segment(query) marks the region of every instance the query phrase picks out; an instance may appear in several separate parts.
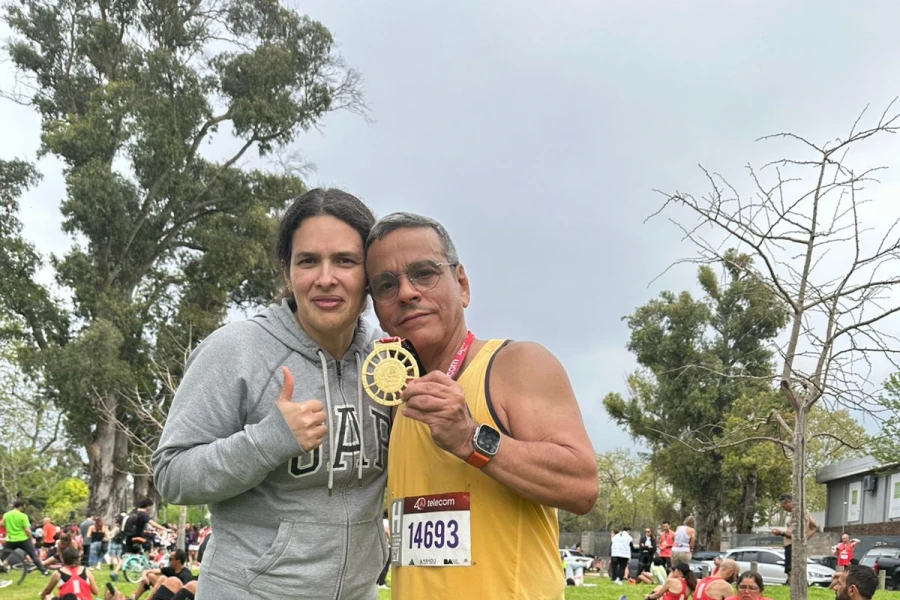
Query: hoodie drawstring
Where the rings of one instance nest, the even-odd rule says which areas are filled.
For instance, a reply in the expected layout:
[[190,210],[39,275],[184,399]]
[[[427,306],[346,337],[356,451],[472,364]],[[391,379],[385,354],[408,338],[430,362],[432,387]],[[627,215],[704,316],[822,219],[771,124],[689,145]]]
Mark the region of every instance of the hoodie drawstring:
[[358,464],[358,485],[361,486],[362,482],[362,476],[363,466],[366,461],[364,437],[364,424],[365,420],[363,410],[363,387],[362,364],[361,354],[358,351],[355,353],[358,378],[358,418],[360,453]]
[[327,428],[328,448],[328,452],[325,458],[328,477],[328,496],[332,495],[334,476],[332,463],[335,451],[333,446],[335,437],[333,429],[332,407],[327,362],[327,358],[321,349],[317,351],[322,366],[325,394]]

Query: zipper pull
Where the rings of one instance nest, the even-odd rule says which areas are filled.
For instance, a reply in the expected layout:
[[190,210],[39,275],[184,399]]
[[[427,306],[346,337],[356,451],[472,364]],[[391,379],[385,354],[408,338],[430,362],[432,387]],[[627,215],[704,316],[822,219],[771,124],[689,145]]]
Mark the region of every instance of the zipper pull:
[[337,361],[335,362],[336,366],[336,370],[337,378],[340,379],[342,375],[342,369],[341,364],[342,366],[342,361]]

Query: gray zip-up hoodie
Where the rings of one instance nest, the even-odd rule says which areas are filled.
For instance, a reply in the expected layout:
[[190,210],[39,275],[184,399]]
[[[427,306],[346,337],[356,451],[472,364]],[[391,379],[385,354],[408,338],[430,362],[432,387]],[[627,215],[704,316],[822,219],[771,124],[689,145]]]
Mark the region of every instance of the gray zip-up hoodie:
[[[360,318],[354,342],[338,363],[303,332],[286,302],[271,306],[249,320],[226,325],[207,337],[192,354],[170,409],[162,437],[152,459],[155,485],[165,499],[176,504],[209,504],[213,536],[204,556],[197,600],[301,598],[353,600],[371,600],[377,597],[375,582],[389,555],[382,520],[390,412],[362,393],[359,367],[370,349],[376,332]],[[326,406],[328,434],[319,448],[305,454],[275,404],[283,383],[281,366],[287,366],[295,379],[293,402],[320,399]]]

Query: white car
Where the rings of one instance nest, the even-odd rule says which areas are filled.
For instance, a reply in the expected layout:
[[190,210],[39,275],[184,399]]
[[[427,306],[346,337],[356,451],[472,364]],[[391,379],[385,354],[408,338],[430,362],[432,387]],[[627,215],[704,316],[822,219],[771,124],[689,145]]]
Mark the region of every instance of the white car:
[[[765,585],[783,585],[787,583],[787,577],[784,570],[785,558],[784,550],[780,548],[760,547],[742,547],[729,550],[723,558],[734,560],[738,563],[741,572],[750,571],[752,562],[756,562],[759,573],[762,577]],[[818,585],[826,587],[830,584],[835,571],[830,568],[807,559],[807,578],[809,586]]]
[[585,555],[581,552],[567,549],[559,549],[560,554],[560,558],[566,561],[567,565],[576,568],[580,567],[587,571],[593,563],[593,558]]

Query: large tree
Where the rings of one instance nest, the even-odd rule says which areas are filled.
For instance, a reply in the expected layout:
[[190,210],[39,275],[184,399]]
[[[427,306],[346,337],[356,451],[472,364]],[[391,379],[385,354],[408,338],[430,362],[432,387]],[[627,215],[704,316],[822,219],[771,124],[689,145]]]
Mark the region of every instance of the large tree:
[[[62,300],[56,301],[34,276],[43,258],[21,239],[14,203],[24,187],[34,182],[35,174],[26,163],[7,163],[0,168],[0,197],[6,202],[0,227],[4,245],[14,248],[14,259],[0,264],[0,308],[13,317],[30,344],[19,356],[22,367],[43,377],[44,384],[65,415],[68,433],[88,450],[91,512],[111,516],[126,500],[126,476],[132,469],[128,426],[140,427],[123,398],[144,397],[149,402],[166,397],[153,364],[178,371],[183,347],[201,339],[222,322],[229,308],[262,304],[273,296],[278,278],[270,256],[277,215],[289,200],[304,191],[303,182],[294,175],[241,168],[242,159],[279,150],[336,108],[361,109],[357,75],[342,64],[329,31],[321,24],[269,0],[20,0],[4,5],[4,19],[14,34],[8,45],[8,56],[18,72],[18,89],[5,91],[5,96],[34,108],[41,118],[41,153],[55,156],[62,162],[67,190],[60,204],[64,229],[73,242],[67,254],[50,259]],[[137,470],[136,483],[148,486],[148,473]]]
[[[714,439],[723,433],[727,416],[737,399],[765,395],[767,382],[773,372],[772,356],[766,345],[786,324],[784,304],[758,278],[745,276],[737,266],[749,262],[748,256],[729,251],[721,280],[709,265],[700,266],[698,278],[704,297],[696,300],[687,291],[677,294],[665,292],[626,318],[631,334],[627,347],[636,355],[641,370],[630,377],[628,399],[610,393],[604,400],[605,407],[614,420],[627,428],[633,437],[642,439],[652,449],[654,469],[670,482],[685,511],[695,510],[699,545],[709,547],[723,517],[728,493],[737,484],[741,492],[741,506],[735,519],[745,529],[743,514],[754,514],[759,474],[749,465],[739,473],[722,470],[726,455],[718,450],[699,455],[686,442],[685,436],[697,433]],[[736,374],[746,375],[745,379],[732,378]]]
[[[728,261],[744,277],[757,279],[789,309],[790,322],[785,336],[771,344],[779,359],[779,376],[775,379],[789,410],[772,413],[784,436],[764,436],[789,453],[792,463],[793,523],[801,530],[807,506],[807,460],[812,408],[821,403],[831,411],[840,406],[855,411],[865,410],[877,416],[878,396],[870,377],[874,360],[891,360],[896,367],[897,340],[887,320],[900,317],[900,219],[885,218],[897,200],[887,197],[875,205],[872,190],[876,170],[868,156],[862,167],[852,167],[848,153],[869,141],[900,131],[900,115],[891,103],[877,120],[862,126],[865,113],[853,123],[846,135],[820,143],[789,132],[763,138],[797,145],[798,155],[774,159],[760,172],[750,168],[749,193],[743,193],[722,177],[705,170],[711,190],[702,197],[682,192],[667,193],[665,206],[680,207],[694,218],[678,226],[697,247],[700,261]],[[792,542],[791,596],[796,600],[806,599],[807,537],[798,535]],[[754,256],[754,262],[735,263],[720,251],[723,242]]]

